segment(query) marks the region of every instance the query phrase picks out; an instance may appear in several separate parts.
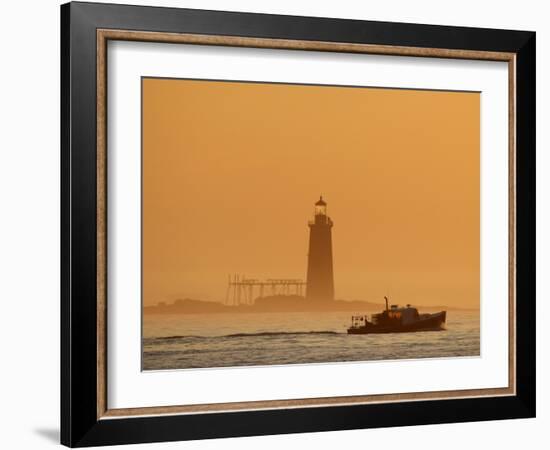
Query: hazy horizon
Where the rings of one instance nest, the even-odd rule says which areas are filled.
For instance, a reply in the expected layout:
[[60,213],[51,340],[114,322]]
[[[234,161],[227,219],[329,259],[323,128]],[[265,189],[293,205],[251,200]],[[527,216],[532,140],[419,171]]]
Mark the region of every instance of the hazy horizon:
[[[175,302],[188,300],[215,303],[222,305],[228,304],[222,300],[214,300],[216,299],[205,300],[197,298],[185,297],[177,297],[177,298],[165,300],[161,300],[157,302],[144,305],[146,307],[152,307],[164,305],[169,306],[175,303]],[[436,304],[422,304],[416,303],[410,305],[416,307],[427,307],[431,308],[436,307],[449,307],[453,309],[472,310],[478,310],[478,305],[470,306],[466,305],[462,306],[449,306],[444,303]],[[361,302],[372,305],[384,306],[385,302],[384,298],[371,300],[363,299],[345,299],[337,298],[333,301],[340,302]],[[396,304],[395,298],[390,297],[388,301],[392,304]],[[281,294],[273,296],[274,298],[281,297],[281,298],[286,296]],[[403,307],[407,304],[403,302],[402,303],[396,303]],[[263,298],[273,297],[266,294]],[[326,310],[327,313],[333,312],[333,310]],[[301,298],[306,299],[302,294]],[[278,312],[286,312],[284,311],[275,311]],[[291,296],[295,296],[295,294],[291,294]],[[262,311],[258,313],[266,313]]]
[[328,203],[328,214],[334,222],[332,233],[336,299],[383,303],[383,295],[389,295],[393,303],[475,308],[479,306],[480,245],[479,187],[480,95],[473,93],[222,82],[145,78],[143,82],[143,299],[146,306],[185,298],[223,302],[229,273],[237,273],[252,278],[306,278],[309,223],[312,218],[314,204],[321,194]]

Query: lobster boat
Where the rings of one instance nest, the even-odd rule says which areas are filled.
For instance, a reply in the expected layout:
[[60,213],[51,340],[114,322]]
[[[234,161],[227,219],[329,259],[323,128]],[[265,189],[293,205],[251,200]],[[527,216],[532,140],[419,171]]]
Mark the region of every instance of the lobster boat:
[[384,296],[386,303],[386,308],[382,313],[372,314],[370,318],[366,315],[354,315],[351,319],[351,325],[346,332],[349,334],[369,334],[392,333],[430,331],[439,331],[445,329],[446,311],[442,311],[435,313],[428,313],[420,314],[417,309],[409,304],[403,307],[394,304],[388,307],[388,298]]

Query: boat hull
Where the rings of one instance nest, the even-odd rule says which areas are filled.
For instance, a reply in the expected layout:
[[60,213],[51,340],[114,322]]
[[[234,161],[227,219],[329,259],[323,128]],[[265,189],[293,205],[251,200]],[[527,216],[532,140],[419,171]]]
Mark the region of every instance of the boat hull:
[[446,318],[446,311],[442,311],[434,314],[430,314],[429,317],[423,318],[420,319],[408,324],[390,325],[377,325],[369,323],[359,327],[351,327],[347,329],[348,334],[373,334],[396,333],[432,331],[440,331],[445,329],[444,326]]

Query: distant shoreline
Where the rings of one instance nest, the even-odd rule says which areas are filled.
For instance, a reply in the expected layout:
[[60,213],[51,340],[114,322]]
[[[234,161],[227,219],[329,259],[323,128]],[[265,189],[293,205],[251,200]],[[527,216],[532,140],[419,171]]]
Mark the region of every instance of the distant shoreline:
[[[381,311],[385,308],[385,304],[356,300],[338,300],[314,303],[301,296],[294,295],[282,296],[259,297],[252,306],[243,304],[236,306],[223,304],[218,302],[214,302],[190,299],[179,299],[171,303],[162,303],[152,306],[144,306],[143,310],[144,314],[189,314],[258,313],[303,312],[336,312],[347,311],[351,312],[374,311]],[[431,306],[423,306],[413,305],[421,311],[428,310],[478,311],[478,308],[458,308],[441,305]]]

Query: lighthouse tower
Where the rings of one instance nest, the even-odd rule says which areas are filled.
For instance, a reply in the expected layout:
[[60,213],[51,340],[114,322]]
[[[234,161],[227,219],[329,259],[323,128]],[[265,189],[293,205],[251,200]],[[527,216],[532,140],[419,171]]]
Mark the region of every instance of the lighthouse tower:
[[327,216],[327,205],[321,196],[319,200],[315,204],[314,220],[309,222],[310,235],[309,244],[307,276],[306,295],[307,299],[314,302],[324,302],[334,300],[333,260],[332,259],[332,242],[331,231],[333,224],[332,220]]

